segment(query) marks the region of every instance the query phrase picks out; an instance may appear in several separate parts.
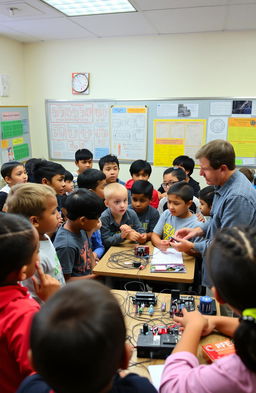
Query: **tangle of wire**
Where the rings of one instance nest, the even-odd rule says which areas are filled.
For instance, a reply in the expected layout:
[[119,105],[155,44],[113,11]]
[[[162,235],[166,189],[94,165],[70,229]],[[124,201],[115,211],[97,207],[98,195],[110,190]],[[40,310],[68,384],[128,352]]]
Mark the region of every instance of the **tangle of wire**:
[[142,256],[136,256],[134,253],[134,249],[132,249],[127,251],[127,250],[115,253],[112,254],[109,258],[107,262],[107,267],[117,269],[140,269],[140,267],[135,267],[134,268],[133,263],[141,263],[141,265],[145,267],[150,261],[152,255],[147,256],[147,258]]

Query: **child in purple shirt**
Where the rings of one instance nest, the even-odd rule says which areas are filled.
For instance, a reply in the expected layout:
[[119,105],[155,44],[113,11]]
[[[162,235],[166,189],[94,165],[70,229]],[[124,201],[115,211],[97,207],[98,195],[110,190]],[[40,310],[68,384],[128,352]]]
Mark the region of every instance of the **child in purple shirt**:
[[[169,357],[167,358],[161,380],[160,393],[251,393],[256,392],[256,302],[255,292],[256,272],[256,228],[241,228],[236,227],[222,229],[217,235],[208,252],[208,266],[213,284],[212,290],[217,300],[221,303],[227,303],[237,313],[241,315],[240,319],[220,316],[203,316],[198,311],[192,312],[183,311],[183,317],[174,317],[175,321],[181,323],[184,329],[181,339]],[[216,361],[210,365],[199,365],[196,355],[200,337],[211,333],[214,329],[233,338],[237,354],[230,355]]]

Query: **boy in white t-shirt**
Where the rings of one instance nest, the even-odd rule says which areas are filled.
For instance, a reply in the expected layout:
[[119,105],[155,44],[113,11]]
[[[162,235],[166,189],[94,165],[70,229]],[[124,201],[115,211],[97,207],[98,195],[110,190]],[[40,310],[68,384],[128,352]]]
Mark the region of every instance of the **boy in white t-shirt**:
[[[60,282],[61,286],[65,285],[65,282],[60,263],[54,247],[47,233],[51,233],[56,231],[58,224],[58,220],[57,201],[55,191],[49,186],[41,184],[27,183],[28,184],[16,185],[11,189],[6,202],[8,212],[11,213],[20,214],[28,218],[38,232],[40,243],[39,254],[40,258],[40,262],[43,272],[48,274],[55,278]],[[42,302],[35,293],[33,282],[31,278],[22,282],[22,284],[28,288],[33,298],[40,303]]]

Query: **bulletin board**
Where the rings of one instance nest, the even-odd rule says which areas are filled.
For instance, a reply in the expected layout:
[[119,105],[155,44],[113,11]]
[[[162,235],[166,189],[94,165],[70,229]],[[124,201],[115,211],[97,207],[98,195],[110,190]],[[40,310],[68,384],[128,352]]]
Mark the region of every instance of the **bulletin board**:
[[145,159],[157,166],[170,166],[174,157],[184,154],[194,158],[197,151],[203,144],[214,139],[227,139],[233,144],[236,154],[236,164],[242,166],[256,166],[256,98],[240,98],[190,98],[150,100],[98,100],[60,101],[46,100],[46,109],[49,155],[51,159],[66,160],[74,160],[74,152],[80,148],[87,148],[93,152],[95,161],[102,156],[111,153],[117,155],[121,161],[132,161],[136,159]]
[[29,126],[28,110],[28,106],[22,106],[8,107],[0,106],[0,128],[1,132],[0,136],[1,150],[1,155],[0,159],[2,163],[13,160],[21,161],[25,161],[31,157],[31,146]]

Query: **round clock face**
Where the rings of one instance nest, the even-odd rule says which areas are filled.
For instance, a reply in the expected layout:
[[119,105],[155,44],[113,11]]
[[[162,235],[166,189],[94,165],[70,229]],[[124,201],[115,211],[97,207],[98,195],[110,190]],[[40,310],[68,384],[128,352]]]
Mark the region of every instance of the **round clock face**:
[[73,90],[74,90],[79,93],[81,93],[87,90],[88,86],[89,86],[89,82],[87,77],[85,74],[79,73],[80,74],[76,74],[73,78],[72,84]]

